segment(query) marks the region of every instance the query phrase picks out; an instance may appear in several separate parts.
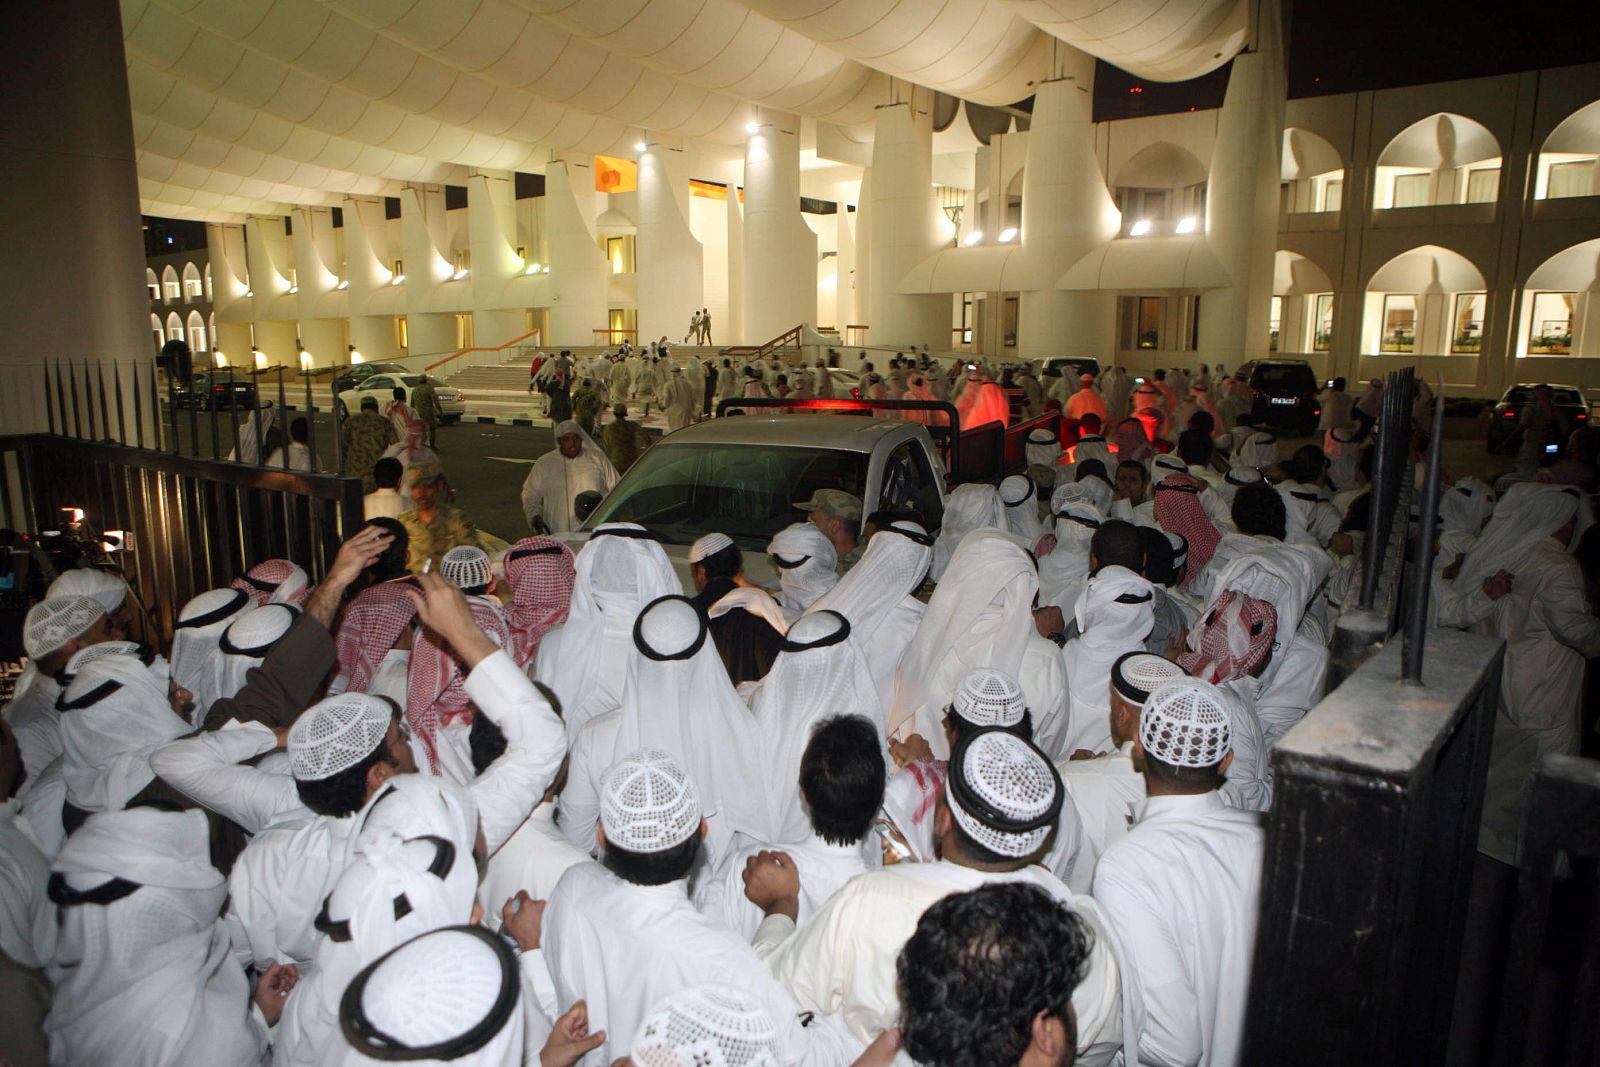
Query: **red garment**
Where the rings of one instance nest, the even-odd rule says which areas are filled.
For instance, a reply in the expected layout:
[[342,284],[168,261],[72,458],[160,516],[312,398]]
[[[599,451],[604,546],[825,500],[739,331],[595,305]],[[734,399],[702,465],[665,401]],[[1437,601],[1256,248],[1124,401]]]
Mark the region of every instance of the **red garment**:
[[347,679],[345,691],[365,693],[383,660],[416,617],[416,606],[406,593],[407,587],[399,583],[384,583],[367,588],[354,599],[346,610],[336,636],[336,653],[341,670]]
[[1220,596],[1202,622],[1197,638],[1190,637],[1191,650],[1180,654],[1177,663],[1190,675],[1214,684],[1250,675],[1264,663],[1271,650],[1277,628],[1277,611],[1270,602],[1254,598],[1230,589]]
[[514,544],[504,556],[504,574],[514,597],[507,614],[511,653],[518,666],[525,669],[533,662],[540,640],[549,629],[566,621],[575,581],[575,565],[573,552],[563,544],[546,537],[526,537]]
[[[406,719],[413,733],[422,743],[434,774],[439,772],[436,735],[439,729],[455,719],[464,718],[470,723],[471,703],[464,689],[465,675],[460,662],[440,644],[432,631],[424,628],[416,639],[410,659]],[[509,648],[511,644],[506,618],[499,606],[483,596],[468,596],[468,603],[476,623],[500,648]]]
[[1199,501],[1198,494],[1204,487],[1204,483],[1188,474],[1172,472],[1155,487],[1154,510],[1156,521],[1164,530],[1182,535],[1188,543],[1188,569],[1182,585],[1187,589],[1213,555],[1221,537]]

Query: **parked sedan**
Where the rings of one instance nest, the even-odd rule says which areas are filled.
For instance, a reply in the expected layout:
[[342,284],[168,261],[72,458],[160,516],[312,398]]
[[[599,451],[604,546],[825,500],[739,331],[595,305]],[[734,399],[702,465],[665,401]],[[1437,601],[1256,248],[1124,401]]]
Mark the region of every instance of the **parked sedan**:
[[188,387],[180,383],[175,387],[174,398],[177,407],[205,410],[237,408],[247,410],[255,408],[257,393],[255,381],[250,375],[238,372],[199,371],[194,374]]
[[407,402],[414,406],[413,391],[425,379],[433,385],[438,402],[441,423],[457,422],[465,412],[464,396],[461,390],[446,386],[433,376],[418,374],[376,374],[368,377],[357,386],[338,393],[339,413],[343,416],[359,411],[363,398],[370,396],[377,400],[380,410],[392,399],[394,389],[403,386],[407,391]]
[[[1490,452],[1513,449],[1521,441],[1518,432],[1524,412],[1533,399],[1532,393],[1537,383],[1522,383],[1511,386],[1493,408],[1487,431],[1487,443]],[[1549,427],[1546,449],[1558,453],[1564,449],[1567,439],[1573,430],[1588,425],[1588,407],[1580,390],[1574,386],[1551,384],[1558,423]]]
[[338,373],[334,381],[333,387],[336,394],[356,388],[367,379],[377,374],[402,375],[410,373],[405,367],[397,363],[387,362],[355,364]]

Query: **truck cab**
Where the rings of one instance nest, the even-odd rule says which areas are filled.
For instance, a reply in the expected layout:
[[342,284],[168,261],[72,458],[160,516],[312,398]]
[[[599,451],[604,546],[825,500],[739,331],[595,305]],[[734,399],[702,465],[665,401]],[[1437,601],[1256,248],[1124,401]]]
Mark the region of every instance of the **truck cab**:
[[796,505],[823,488],[841,489],[863,500],[863,519],[879,509],[914,510],[925,517],[931,532],[939,527],[944,505],[945,469],[932,438],[922,425],[902,419],[805,412],[774,414],[757,411],[742,416],[717,418],[679,430],[646,451],[578,529],[564,538],[577,550],[596,526],[609,522],[634,522],[658,533],[685,586],[690,591],[687,550],[699,536],[713,531],[727,534],[744,554],[746,574],[754,582],[775,587],[778,580],[765,551],[770,538],[785,526],[808,519]]

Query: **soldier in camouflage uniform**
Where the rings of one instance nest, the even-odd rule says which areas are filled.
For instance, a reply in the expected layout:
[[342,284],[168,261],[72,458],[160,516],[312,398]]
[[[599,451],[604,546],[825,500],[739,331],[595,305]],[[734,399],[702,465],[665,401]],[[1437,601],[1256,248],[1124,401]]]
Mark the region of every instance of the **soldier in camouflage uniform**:
[[413,389],[411,395],[411,405],[418,418],[427,423],[427,446],[437,452],[436,435],[440,415],[437,394],[431,381],[424,377]]
[[407,566],[414,573],[419,572],[425,562],[431,560],[435,569],[439,566],[445,553],[461,544],[488,549],[474,523],[465,512],[444,500],[447,491],[443,471],[437,462],[429,461],[408,468],[406,481],[414,509],[401,513],[399,520],[405,528],[409,538]]
[[398,437],[391,421],[379,415],[377,398],[369,396],[362,399],[360,412],[345,419],[342,429],[344,473],[361,476],[365,493],[371,493],[377,489],[372,469],[389,447],[397,443]]

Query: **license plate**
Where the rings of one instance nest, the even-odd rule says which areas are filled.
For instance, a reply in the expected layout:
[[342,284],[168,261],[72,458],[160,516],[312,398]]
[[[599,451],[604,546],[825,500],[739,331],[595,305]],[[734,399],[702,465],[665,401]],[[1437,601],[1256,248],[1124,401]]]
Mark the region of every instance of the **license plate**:
[[1274,397],[1269,399],[1271,404],[1277,406],[1293,406],[1296,402],[1294,398],[1284,398]]

